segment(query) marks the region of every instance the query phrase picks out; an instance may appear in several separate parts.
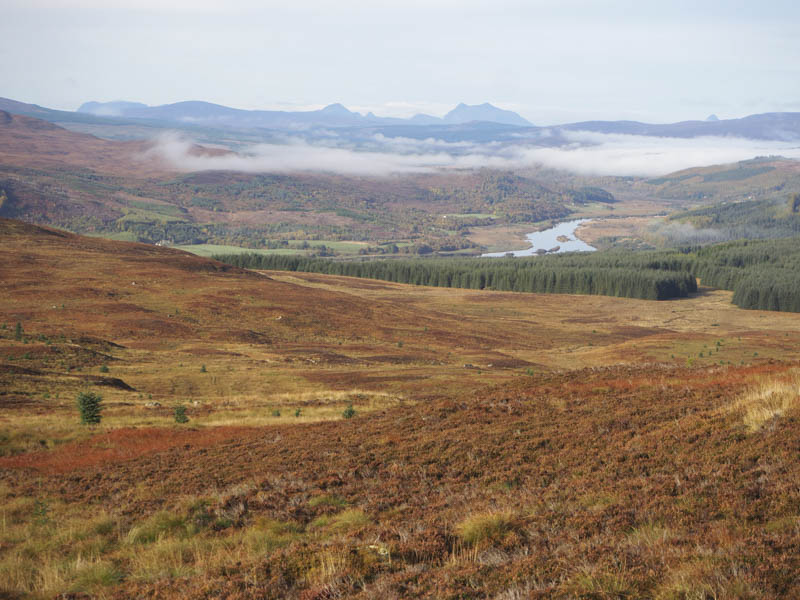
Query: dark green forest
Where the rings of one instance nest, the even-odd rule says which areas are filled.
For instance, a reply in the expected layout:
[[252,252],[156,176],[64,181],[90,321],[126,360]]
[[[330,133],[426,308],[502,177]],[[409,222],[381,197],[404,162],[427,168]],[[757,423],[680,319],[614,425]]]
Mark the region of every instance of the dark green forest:
[[527,258],[379,260],[349,262],[293,256],[247,254],[215,256],[217,260],[249,269],[299,271],[377,279],[419,285],[543,293],[591,294],[658,300],[686,297],[697,290],[696,277],[703,285],[734,291],[733,303],[741,308],[800,312],[800,238],[770,240],[746,240],[699,247],[663,251],[574,253]]
[[672,268],[667,255],[663,258],[656,253],[626,254],[621,253],[571,254],[522,258],[380,260],[349,262],[307,258],[298,256],[262,255],[249,253],[230,256],[215,256],[217,260],[245,268],[269,270],[300,271],[368,278],[420,285],[524,292],[604,295],[659,300],[686,296],[696,290],[696,283],[691,274],[679,268]]
[[796,312],[800,312],[800,238],[787,238],[775,240],[745,240],[714,245],[698,249],[690,255],[692,273],[698,277],[703,284],[734,292],[733,303],[744,308]]

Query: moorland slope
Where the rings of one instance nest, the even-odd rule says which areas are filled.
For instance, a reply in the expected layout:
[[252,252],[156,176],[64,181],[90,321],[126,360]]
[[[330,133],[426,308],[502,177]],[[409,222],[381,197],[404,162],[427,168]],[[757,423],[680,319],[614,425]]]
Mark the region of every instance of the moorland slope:
[[[0,219],[0,321],[1,457],[0,462],[0,587],[7,596],[81,594],[126,598],[467,598],[581,597],[774,598],[797,596],[800,540],[797,367],[800,327],[798,315],[739,310],[729,305],[730,293],[703,289],[696,297],[668,302],[428,288],[315,274],[255,273],[165,248],[88,238]],[[94,428],[79,425],[73,399],[83,389],[102,392],[106,406],[102,423]],[[187,406],[190,422],[181,426],[171,419],[175,404]]]

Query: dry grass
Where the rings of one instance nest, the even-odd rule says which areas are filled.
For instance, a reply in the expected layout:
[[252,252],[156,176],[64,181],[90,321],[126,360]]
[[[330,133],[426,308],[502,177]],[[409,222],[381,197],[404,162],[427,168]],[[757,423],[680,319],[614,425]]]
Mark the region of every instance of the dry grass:
[[510,512],[490,512],[471,515],[456,525],[455,530],[460,539],[466,544],[475,546],[490,543],[501,543],[505,540],[506,536],[519,528],[519,519]]
[[665,581],[655,590],[655,600],[696,600],[719,599],[754,600],[765,596],[753,584],[750,580],[750,575],[747,570],[735,563],[723,563],[708,558],[680,565],[670,570]]
[[788,380],[769,380],[763,381],[745,391],[731,406],[731,410],[741,415],[742,421],[749,431],[754,432],[790,412],[796,410],[800,403],[800,373],[793,372]]
[[584,565],[566,582],[561,587],[562,591],[570,597],[607,599],[628,598],[640,597],[632,577],[620,568],[608,570],[594,565]]

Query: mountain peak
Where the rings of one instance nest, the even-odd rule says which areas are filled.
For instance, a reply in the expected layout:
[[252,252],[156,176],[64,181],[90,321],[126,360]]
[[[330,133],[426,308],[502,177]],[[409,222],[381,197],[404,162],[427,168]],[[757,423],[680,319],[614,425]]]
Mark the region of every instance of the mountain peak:
[[76,111],[82,113],[93,114],[99,116],[123,116],[128,112],[148,108],[147,105],[142,103],[119,100],[110,102],[101,102],[91,101],[83,103]]
[[444,117],[444,121],[448,123],[464,123],[474,121],[485,121],[520,126],[530,126],[532,124],[515,112],[498,108],[487,102],[479,105],[468,105],[462,102],[460,103]]
[[328,114],[343,115],[349,116],[353,114],[344,106],[340,103],[333,103],[321,109],[321,112]]

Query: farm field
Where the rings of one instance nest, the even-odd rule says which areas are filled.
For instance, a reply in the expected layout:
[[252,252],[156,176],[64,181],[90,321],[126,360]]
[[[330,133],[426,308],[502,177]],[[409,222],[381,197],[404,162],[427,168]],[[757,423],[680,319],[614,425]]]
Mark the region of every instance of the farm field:
[[[798,396],[800,376],[800,314],[740,310],[730,303],[731,293],[707,288],[687,299],[660,302],[591,296],[563,296],[421,287],[308,273],[250,272],[172,249],[83,237],[3,219],[0,223],[0,404],[0,589],[10,597],[53,597],[62,593],[103,597],[255,598],[788,597],[798,594]],[[100,426],[81,426],[74,398],[85,390],[101,393],[105,408]],[[175,423],[176,405],[185,407],[189,423]]]

